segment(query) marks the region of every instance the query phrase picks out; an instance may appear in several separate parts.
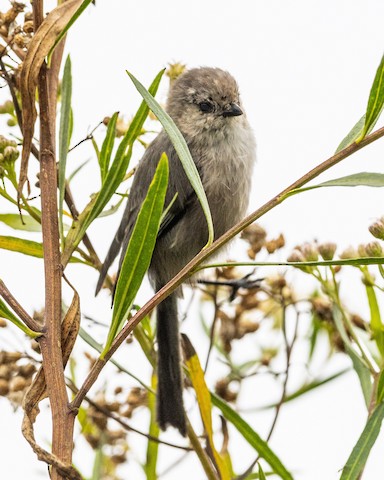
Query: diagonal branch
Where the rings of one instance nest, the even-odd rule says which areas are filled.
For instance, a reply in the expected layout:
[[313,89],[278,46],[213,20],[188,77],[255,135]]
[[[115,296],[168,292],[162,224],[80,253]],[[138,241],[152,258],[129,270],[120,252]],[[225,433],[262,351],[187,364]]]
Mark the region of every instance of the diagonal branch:
[[180,286],[184,282],[195,273],[197,269],[205,260],[252,223],[283,202],[288,196],[290,192],[303,186],[324,172],[361,149],[384,136],[384,126],[366,137],[358,144],[355,142],[329,158],[305,174],[289,186],[283,190],[228,231],[207,248],[203,250],[197,255],[171,280],[160,290],[132,317],[128,321],[124,327],[116,337],[113,342],[109,351],[105,354],[103,359],[99,358],[96,362],[72,403],[75,408],[79,407],[86,394],[95,382],[99,374],[107,362],[136,326],[162,301]]
[[27,326],[27,327],[36,332],[41,332],[42,328],[41,324],[35,320],[27,313],[16,299],[11,293],[6,286],[2,280],[0,280],[0,296],[4,298],[5,301],[11,308]]

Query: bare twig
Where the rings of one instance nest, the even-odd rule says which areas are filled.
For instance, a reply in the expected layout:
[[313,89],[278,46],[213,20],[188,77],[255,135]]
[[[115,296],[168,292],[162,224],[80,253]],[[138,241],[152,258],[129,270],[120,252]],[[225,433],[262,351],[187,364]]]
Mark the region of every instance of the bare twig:
[[[85,399],[87,403],[107,417],[115,421],[125,429],[135,433],[146,438],[151,441],[155,442],[159,444],[182,450],[186,452],[194,451],[191,447],[179,445],[164,441],[159,438],[143,432],[135,428],[130,425],[118,415],[112,411],[105,407],[95,402],[86,395]],[[74,393],[77,393],[78,389],[70,380],[67,383],[68,388]]]
[[0,280],[0,295],[25,324],[27,327],[36,332],[42,332],[42,325],[38,322],[33,319],[23,308],[11,293],[6,286],[2,280]]

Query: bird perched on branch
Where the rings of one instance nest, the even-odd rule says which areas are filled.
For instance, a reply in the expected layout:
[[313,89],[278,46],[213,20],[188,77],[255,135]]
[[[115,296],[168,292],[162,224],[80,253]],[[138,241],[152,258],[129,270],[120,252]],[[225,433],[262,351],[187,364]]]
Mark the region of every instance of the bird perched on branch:
[[[223,234],[244,217],[248,205],[255,154],[254,136],[243,110],[236,81],[229,73],[217,68],[202,67],[188,70],[172,83],[166,109],[185,138],[201,178],[211,211],[216,239]],[[206,245],[208,238],[207,222],[198,199],[184,171],[174,147],[166,133],[162,131],[148,147],[137,169],[121,223],[103,265],[97,287],[99,291],[110,266],[121,250],[120,267],[139,211],[162,153],[166,152],[169,162],[169,181],[166,195],[165,206],[169,205],[177,192],[176,198],[161,224],[148,273],[150,281],[156,292],[171,279]],[[182,435],[186,435],[186,422],[182,395],[183,387],[181,366],[177,298],[180,292],[175,291],[157,307],[158,376],[157,407],[157,420],[163,430],[169,425],[176,427]]]

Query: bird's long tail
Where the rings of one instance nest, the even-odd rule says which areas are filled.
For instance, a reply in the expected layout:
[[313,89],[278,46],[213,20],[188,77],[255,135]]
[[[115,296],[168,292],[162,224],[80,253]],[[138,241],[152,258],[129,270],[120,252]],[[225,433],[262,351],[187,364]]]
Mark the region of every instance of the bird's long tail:
[[158,352],[158,376],[157,399],[157,419],[160,427],[164,430],[168,424],[178,429],[184,437],[186,434],[186,421],[182,395],[183,391],[180,351],[180,341],[178,323],[177,302],[177,298],[176,294],[170,294],[157,308],[157,330]]

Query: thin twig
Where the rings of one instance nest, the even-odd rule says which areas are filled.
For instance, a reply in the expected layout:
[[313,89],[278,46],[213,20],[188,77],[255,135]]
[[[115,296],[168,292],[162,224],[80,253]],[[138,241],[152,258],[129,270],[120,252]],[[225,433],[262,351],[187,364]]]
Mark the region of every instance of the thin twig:
[[[115,413],[95,402],[86,395],[85,401],[94,408],[105,415],[106,417],[110,418],[120,424],[123,428],[127,430],[135,433],[146,438],[151,441],[155,442],[159,444],[182,450],[186,452],[194,451],[191,447],[179,445],[164,441],[159,438],[143,432],[135,428],[130,425],[119,416]],[[78,389],[70,380],[67,383],[68,388],[74,393],[77,393]]]
[[31,317],[23,308],[20,304],[11,293],[6,286],[2,280],[0,280],[0,296],[4,298],[5,301],[26,325],[27,327],[36,332],[42,332],[42,325]]
[[76,144],[72,147],[68,149],[68,153],[72,151],[83,143],[85,142],[93,139],[93,135],[99,126],[103,124],[103,121],[100,121],[92,130],[86,137],[81,140]]

